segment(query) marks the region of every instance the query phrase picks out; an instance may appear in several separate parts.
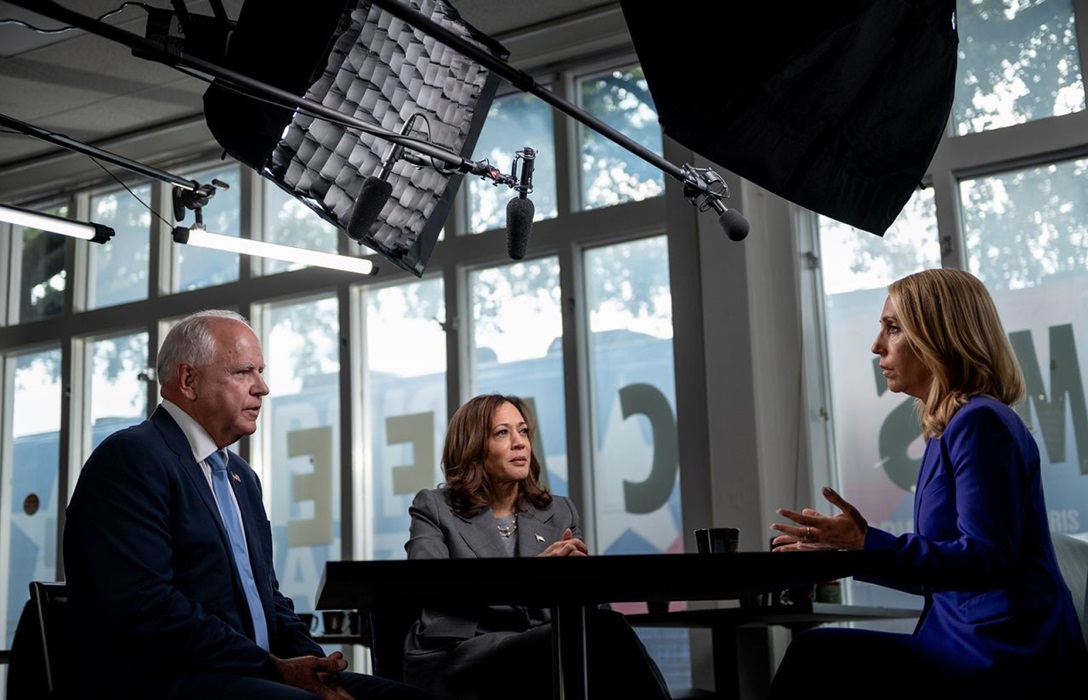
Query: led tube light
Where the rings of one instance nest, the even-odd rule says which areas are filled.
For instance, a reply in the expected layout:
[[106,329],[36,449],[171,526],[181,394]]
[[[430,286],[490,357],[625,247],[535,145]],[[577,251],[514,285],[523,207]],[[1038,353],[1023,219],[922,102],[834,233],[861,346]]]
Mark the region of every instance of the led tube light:
[[367,275],[377,273],[377,267],[370,260],[299,248],[262,241],[208,232],[202,225],[195,224],[189,227],[178,226],[173,229],[172,236],[175,242],[213,249],[285,261]]
[[54,215],[42,213],[16,206],[0,204],[0,220],[18,226],[37,229],[103,244],[115,235],[115,231],[111,227],[91,222],[81,222]]

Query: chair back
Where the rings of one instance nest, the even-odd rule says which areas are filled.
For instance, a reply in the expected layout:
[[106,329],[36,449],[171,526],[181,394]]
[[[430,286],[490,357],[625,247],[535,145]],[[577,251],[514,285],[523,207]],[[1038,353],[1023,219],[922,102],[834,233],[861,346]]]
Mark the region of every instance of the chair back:
[[63,582],[34,582],[29,585],[30,598],[25,605],[13,640],[8,672],[7,700],[58,700],[65,697],[65,686],[73,675],[71,665],[67,660],[71,658],[71,626],[68,617],[66,586]]
[[421,609],[416,606],[386,606],[381,608],[372,608],[367,611],[370,634],[369,648],[373,675],[396,681],[403,681],[404,643],[411,626],[420,617]]

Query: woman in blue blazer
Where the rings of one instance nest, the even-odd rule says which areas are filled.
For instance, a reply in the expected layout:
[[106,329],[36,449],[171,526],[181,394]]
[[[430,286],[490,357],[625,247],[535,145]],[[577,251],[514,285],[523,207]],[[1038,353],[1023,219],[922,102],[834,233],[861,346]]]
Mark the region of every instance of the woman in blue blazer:
[[916,398],[926,444],[915,491],[914,532],[899,536],[868,526],[859,511],[826,486],[824,496],[843,513],[830,518],[812,510],[777,512],[794,523],[774,523],[776,552],[822,548],[879,550],[893,553],[893,571],[871,582],[924,596],[924,606],[913,635],[821,628],[800,635],[791,643],[774,679],[771,698],[807,693],[829,668],[855,670],[826,681],[838,698],[879,695],[905,698],[936,689],[1035,695],[1061,686],[1074,669],[1084,669],[1088,658],[1072,599],[1055,559],[1041,480],[1039,451],[1031,431],[1011,407],[1024,397],[1025,385],[1017,360],[988,291],[976,277],[957,269],[933,269],[910,275],[891,284],[873,347],[889,389]]
[[[531,447],[535,430],[531,409],[518,397],[489,394],[473,398],[457,410],[451,420],[443,449],[442,464],[446,481],[442,488],[419,491],[411,507],[410,537],[405,546],[409,559],[557,556],[588,556],[577,510],[569,498],[552,495],[540,481],[541,466]],[[553,696],[550,610],[512,604],[439,610],[424,609],[408,635],[405,648],[405,681],[427,690],[441,700],[463,700],[509,698],[550,700]],[[599,609],[587,619],[589,689],[591,697],[618,697],[669,700],[667,689],[654,662],[621,614]],[[496,580],[494,586],[518,586],[518,581]]]

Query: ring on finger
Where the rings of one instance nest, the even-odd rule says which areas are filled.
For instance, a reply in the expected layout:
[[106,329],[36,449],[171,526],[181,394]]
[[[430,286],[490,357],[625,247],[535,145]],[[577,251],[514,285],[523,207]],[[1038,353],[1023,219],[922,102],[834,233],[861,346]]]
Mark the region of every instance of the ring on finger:
[[812,528],[810,527],[806,527],[805,534],[805,540],[810,542],[813,538],[812,533]]

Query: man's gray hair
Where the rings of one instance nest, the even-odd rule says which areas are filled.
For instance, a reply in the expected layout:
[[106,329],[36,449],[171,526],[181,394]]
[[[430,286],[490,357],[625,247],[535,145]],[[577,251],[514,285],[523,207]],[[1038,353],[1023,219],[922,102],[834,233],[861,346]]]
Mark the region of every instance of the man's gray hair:
[[158,354],[156,371],[160,386],[175,380],[179,364],[186,363],[201,366],[210,362],[214,351],[214,338],[210,327],[217,321],[225,319],[239,322],[249,326],[247,319],[239,313],[228,310],[211,309],[198,312],[186,317],[173,326],[168,333]]

